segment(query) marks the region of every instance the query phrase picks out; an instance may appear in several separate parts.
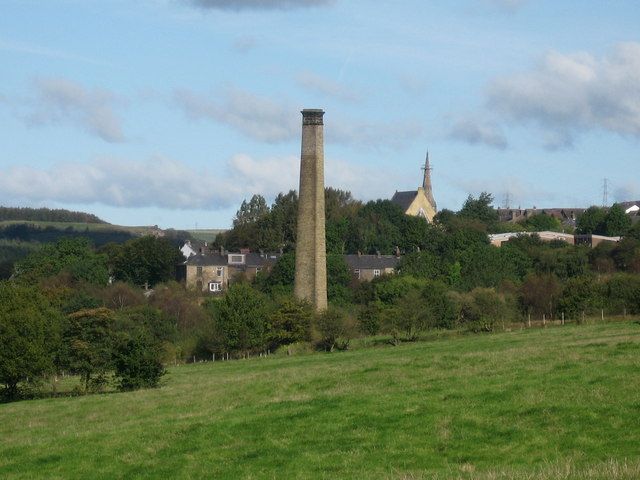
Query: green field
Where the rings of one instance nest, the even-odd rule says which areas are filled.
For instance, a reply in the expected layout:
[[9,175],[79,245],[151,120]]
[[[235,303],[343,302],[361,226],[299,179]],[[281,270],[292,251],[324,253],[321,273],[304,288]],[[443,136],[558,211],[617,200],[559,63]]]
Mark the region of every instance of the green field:
[[195,230],[186,230],[194,239],[210,243],[214,242],[217,235],[226,231],[227,230],[221,229],[199,229]]
[[403,479],[441,478],[518,479],[640,479],[640,323],[626,322],[520,330],[498,334],[454,336],[395,347],[364,348],[342,353],[260,358],[172,367],[161,389],[80,397],[26,401],[0,405],[0,478],[380,478]]

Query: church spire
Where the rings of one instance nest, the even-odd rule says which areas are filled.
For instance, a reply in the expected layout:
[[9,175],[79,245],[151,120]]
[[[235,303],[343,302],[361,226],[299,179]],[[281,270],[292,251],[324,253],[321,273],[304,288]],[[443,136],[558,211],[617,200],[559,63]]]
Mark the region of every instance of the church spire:
[[432,205],[435,210],[436,208],[436,203],[434,199],[433,194],[431,179],[431,174],[432,168],[430,165],[429,154],[428,150],[426,154],[425,166],[423,167],[424,173],[423,184],[422,186],[425,192],[426,197]]

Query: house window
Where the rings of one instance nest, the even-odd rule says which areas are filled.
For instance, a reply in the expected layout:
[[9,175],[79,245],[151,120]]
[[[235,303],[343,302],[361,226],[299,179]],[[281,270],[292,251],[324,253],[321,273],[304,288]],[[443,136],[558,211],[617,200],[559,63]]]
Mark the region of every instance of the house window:
[[212,292],[218,292],[222,291],[222,286],[221,282],[210,282],[209,285],[209,291]]
[[381,273],[382,272],[378,269],[374,269],[373,272],[373,276],[375,277],[379,277]]
[[355,269],[354,272],[354,276],[358,279],[360,279],[360,269]]
[[244,264],[245,262],[245,255],[240,254],[238,255],[230,254],[228,258],[229,265],[230,264]]
[[203,273],[203,268],[202,266],[198,266],[196,272],[197,276],[201,277]]
[[216,273],[218,277],[222,277],[224,273],[224,267],[218,267],[217,266]]

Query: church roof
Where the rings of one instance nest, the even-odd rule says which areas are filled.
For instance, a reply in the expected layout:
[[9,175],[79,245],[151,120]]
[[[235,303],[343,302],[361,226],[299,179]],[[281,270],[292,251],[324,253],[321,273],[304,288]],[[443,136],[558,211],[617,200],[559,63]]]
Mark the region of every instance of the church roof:
[[412,203],[416,197],[418,191],[405,191],[399,192],[397,190],[390,201],[398,205],[405,211],[407,210]]

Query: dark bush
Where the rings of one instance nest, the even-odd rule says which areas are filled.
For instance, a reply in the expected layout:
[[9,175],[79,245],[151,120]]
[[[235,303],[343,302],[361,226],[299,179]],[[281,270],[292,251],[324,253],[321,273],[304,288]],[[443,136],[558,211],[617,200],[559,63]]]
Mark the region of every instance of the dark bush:
[[131,334],[121,333],[115,343],[113,364],[115,372],[115,377],[118,381],[118,388],[123,391],[157,387],[161,378],[166,372],[161,360],[163,352],[161,343],[142,328]]

